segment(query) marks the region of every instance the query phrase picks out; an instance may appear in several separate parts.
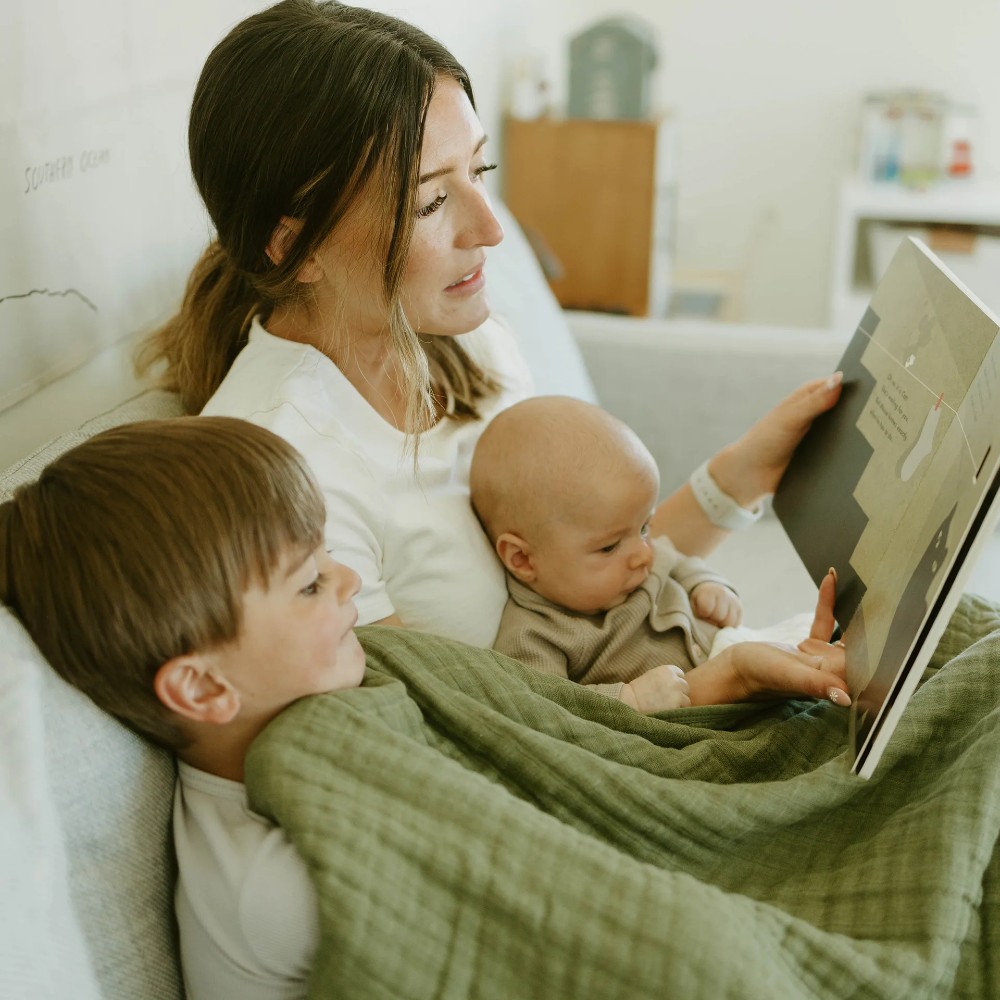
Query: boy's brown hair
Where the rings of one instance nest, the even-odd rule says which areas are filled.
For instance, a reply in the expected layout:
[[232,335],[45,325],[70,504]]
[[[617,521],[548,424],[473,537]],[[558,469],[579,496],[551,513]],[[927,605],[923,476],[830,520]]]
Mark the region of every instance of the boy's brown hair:
[[253,584],[266,585],[271,572],[289,549],[311,550],[323,541],[324,500],[303,458],[285,440],[254,424],[228,417],[185,417],[129,424],[100,433],[51,462],[36,482],[24,485],[0,509],[0,599],[20,619],[54,670],[99,705],[141,734],[173,750],[186,743],[172,714],[154,693],[153,681],[159,666],[176,656],[212,649],[237,638],[242,625],[242,597]]

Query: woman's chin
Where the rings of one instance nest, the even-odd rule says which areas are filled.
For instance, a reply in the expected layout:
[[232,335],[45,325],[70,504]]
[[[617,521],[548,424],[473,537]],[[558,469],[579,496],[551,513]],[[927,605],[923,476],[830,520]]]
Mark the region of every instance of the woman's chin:
[[450,310],[436,318],[422,323],[416,328],[418,333],[425,336],[437,336],[452,337],[464,335],[478,329],[490,316],[490,307],[485,292],[476,297],[478,301],[465,303],[461,310]]

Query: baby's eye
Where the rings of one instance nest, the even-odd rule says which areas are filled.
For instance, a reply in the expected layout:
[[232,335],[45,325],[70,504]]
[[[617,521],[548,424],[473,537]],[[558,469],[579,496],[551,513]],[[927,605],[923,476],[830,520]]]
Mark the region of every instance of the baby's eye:
[[647,538],[650,533],[650,523],[648,522],[644,523],[640,530],[640,534],[643,538]]
[[599,549],[601,553],[609,554],[615,551],[619,545],[619,541],[616,541]]

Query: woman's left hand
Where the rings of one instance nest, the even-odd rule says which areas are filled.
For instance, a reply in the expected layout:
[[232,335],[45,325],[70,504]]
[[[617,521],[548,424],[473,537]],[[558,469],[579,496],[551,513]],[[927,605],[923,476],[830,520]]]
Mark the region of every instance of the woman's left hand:
[[720,488],[745,508],[752,509],[766,496],[774,493],[797,445],[805,435],[815,418],[832,407],[840,397],[842,382],[842,371],[831,376],[817,378],[803,384],[759,419],[735,442],[724,448],[711,459],[708,470]]

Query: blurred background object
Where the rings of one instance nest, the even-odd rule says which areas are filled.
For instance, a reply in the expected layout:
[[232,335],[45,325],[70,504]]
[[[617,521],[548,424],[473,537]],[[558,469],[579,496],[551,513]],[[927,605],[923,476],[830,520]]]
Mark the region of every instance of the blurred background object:
[[969,177],[973,172],[974,133],[977,113],[972,105],[953,102],[941,93],[910,89],[868,93],[863,100],[859,151],[858,174],[862,180],[872,182],[895,181],[911,187],[921,188],[945,179]]
[[568,117],[605,120],[612,119],[648,119],[652,112],[652,75],[658,61],[653,30],[650,25],[635,18],[615,17],[599,21],[571,38],[569,48],[569,88]]

